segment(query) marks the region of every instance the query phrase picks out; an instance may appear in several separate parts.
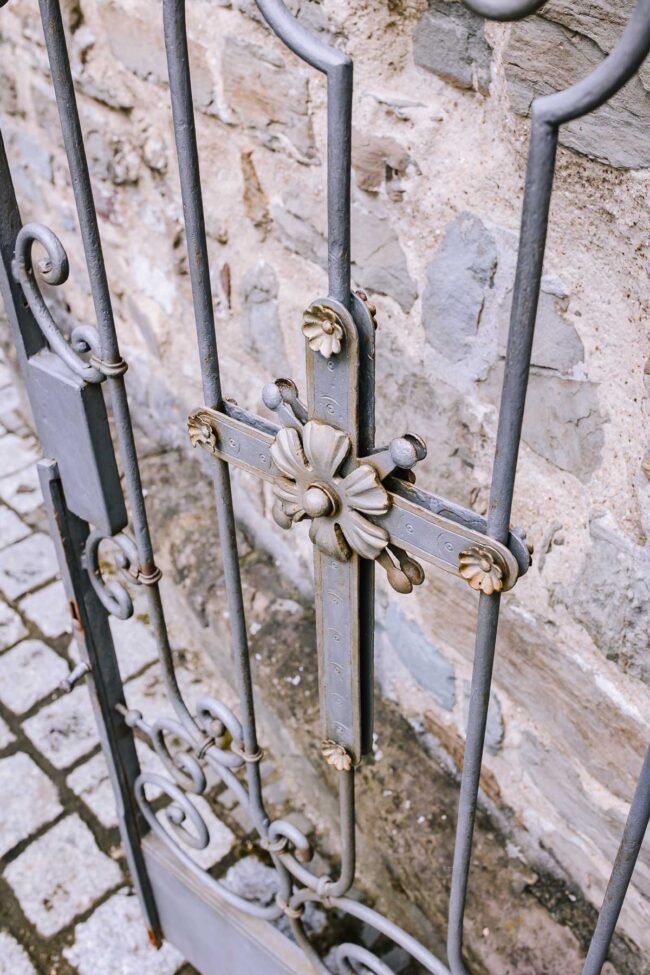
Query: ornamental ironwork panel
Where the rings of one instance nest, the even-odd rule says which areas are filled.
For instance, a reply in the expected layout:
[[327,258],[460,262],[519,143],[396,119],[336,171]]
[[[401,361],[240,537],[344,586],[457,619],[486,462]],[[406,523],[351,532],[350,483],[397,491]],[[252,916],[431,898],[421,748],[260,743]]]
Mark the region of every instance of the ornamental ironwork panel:
[[[328,972],[301,923],[305,906],[314,902],[360,919],[399,945],[432,975],[464,975],[463,928],[501,595],[514,587],[531,565],[526,536],[509,525],[560,127],[607,102],[637,71],[650,49],[650,0],[638,0],[618,45],[590,76],[567,90],[534,100],[516,276],[487,517],[416,487],[415,471],[427,452],[418,433],[397,434],[386,446],[374,444],[374,366],[376,311],[363,292],[352,293],[350,278],[350,212],[352,59],[303,27],[279,0],[256,0],[266,24],[291,50],[327,78],[328,295],[310,301],[295,334],[305,349],[307,385],[303,400],[294,382],[282,377],[265,385],[262,400],[278,421],[274,423],[225,400],[221,385],[210,279],[183,0],[163,0],[164,32],[204,399],[187,419],[190,442],[210,453],[239,698],[238,713],[210,696],[188,707],[175,674],[148,523],[124,377],[127,367],[119,349],[59,2],[40,0],[44,33],[94,302],[97,324],[81,326],[65,337],[42,296],[39,280],[62,286],[68,275],[67,253],[54,231],[36,223],[22,225],[4,147],[0,139],[0,284],[44,454],[38,470],[83,659],[68,679],[69,688],[87,675],[117,800],[123,843],[153,941],[168,933],[184,947],[194,944],[201,972],[233,971]],[[478,612],[472,681],[451,882],[446,960],[439,958],[397,925],[349,894],[355,878],[355,771],[371,748],[375,565],[379,566],[399,599],[412,594],[428,572],[456,573],[477,593]],[[334,768],[339,785],[341,862],[336,876],[310,870],[311,842],[292,822],[270,818],[265,807],[230,475],[232,465],[272,484],[274,521],[284,530],[306,520],[314,553],[322,760]],[[204,794],[209,775],[218,777],[248,811],[276,872],[280,892],[270,905],[246,900],[196,865],[186,850],[206,848],[210,832],[193,798]],[[166,691],[175,716],[148,722],[125,702],[107,619],[131,617],[133,586],[145,586]],[[650,815],[650,750],[646,756],[582,975],[602,971]],[[544,0],[464,0],[474,13],[497,20],[518,20],[540,9]],[[386,963],[360,944],[344,943],[336,951],[340,971],[391,975]],[[147,738],[161,763],[160,772],[139,770],[133,732]],[[282,944],[268,924],[286,915],[299,950]],[[121,575],[108,577],[103,569],[109,551]],[[103,399],[107,394],[113,409],[115,449]],[[170,800],[163,811],[152,804],[152,790]],[[214,937],[221,960],[205,945]]]

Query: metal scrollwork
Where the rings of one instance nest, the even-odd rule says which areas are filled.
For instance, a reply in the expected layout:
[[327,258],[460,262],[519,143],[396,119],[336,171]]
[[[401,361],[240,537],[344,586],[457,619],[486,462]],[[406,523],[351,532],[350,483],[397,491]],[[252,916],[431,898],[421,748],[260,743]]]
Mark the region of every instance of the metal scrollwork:
[[37,267],[44,281],[53,286],[61,285],[68,279],[69,264],[66,252],[60,240],[50,229],[39,223],[29,223],[22,227],[16,238],[14,259],[12,269],[14,277],[21,287],[34,317],[53,351],[59,356],[74,373],[90,384],[103,382],[104,375],[101,369],[81,358],[81,354],[88,351],[99,353],[99,334],[93,326],[81,326],[72,332],[70,343],[66,340],[53,318],[41,292],[35,277],[32,250],[34,243],[38,243],[46,250],[46,257],[37,262]]
[[[137,803],[151,829],[167,844],[171,843],[176,845],[178,840],[196,850],[205,849],[209,843],[209,832],[204,820],[181,788],[171,781],[155,773],[146,772],[139,775],[135,782],[134,789]],[[163,827],[151,806],[146,794],[146,785],[150,785],[170,798],[172,803],[164,811],[165,818],[173,833],[174,837]],[[189,822],[195,832],[190,832],[185,824]]]
[[97,528],[88,535],[83,556],[83,562],[94,590],[101,603],[109,613],[122,620],[129,619],[133,613],[133,603],[130,595],[124,584],[115,579],[105,579],[102,571],[100,559],[100,545],[104,542],[112,542],[115,550],[115,567],[129,582],[136,583],[140,582],[140,572],[138,552],[134,541],[123,532],[110,537]]

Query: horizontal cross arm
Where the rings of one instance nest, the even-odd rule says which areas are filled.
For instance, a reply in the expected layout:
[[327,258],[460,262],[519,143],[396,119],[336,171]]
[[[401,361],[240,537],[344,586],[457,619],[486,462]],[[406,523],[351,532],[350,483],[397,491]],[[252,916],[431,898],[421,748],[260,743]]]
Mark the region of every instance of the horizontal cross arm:
[[[459,574],[459,555],[473,545],[487,546],[498,554],[505,568],[503,587],[504,591],[513,587],[518,577],[526,571],[529,563],[528,552],[522,537],[512,532],[508,547],[486,536],[484,519],[477,514],[392,477],[384,483],[390,498],[389,512],[373,519],[388,532],[391,544],[446,571]],[[202,446],[215,456],[265,480],[273,481],[278,475],[271,456],[271,446],[280,427],[227,402],[224,411],[201,408],[189,417],[188,426],[193,444]]]

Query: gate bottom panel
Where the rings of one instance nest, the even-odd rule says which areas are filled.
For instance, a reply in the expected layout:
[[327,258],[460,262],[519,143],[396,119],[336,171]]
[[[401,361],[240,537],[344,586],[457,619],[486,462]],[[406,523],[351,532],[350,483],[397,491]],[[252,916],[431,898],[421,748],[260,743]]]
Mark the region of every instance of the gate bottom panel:
[[269,922],[245,915],[204,888],[165,847],[154,835],[150,834],[143,841],[144,857],[160,920],[163,937],[174,945],[202,975],[313,975],[313,969],[300,949]]

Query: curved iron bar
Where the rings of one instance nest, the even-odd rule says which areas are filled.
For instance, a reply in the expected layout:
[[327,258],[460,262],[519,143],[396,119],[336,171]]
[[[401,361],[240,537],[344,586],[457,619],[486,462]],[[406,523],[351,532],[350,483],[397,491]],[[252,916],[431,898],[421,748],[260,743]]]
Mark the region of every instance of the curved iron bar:
[[351,963],[355,961],[361,963],[364,967],[364,971],[368,970],[376,975],[393,975],[393,971],[372,953],[367,949],[352,943],[344,943],[337,948],[336,953],[336,958],[342,975],[358,975],[358,971]]
[[173,734],[191,748],[194,744],[194,740],[187,732],[181,723],[165,717],[155,720],[151,728],[150,736],[152,744],[156,753],[174,780],[184,791],[199,795],[203,794],[206,788],[206,779],[199,761],[193,755],[186,751],[178,751],[170,752],[165,739],[165,734]]
[[125,364],[121,357],[114,320],[89,172],[73,82],[59,0],[39,0],[42,23],[63,138],[79,222],[98,327],[101,370],[107,377],[111,398],[116,432],[124,473],[124,480],[138,556],[138,564],[141,581],[147,581],[149,612],[168,696],[180,721],[199,746],[204,737],[191,715],[183,699],[176,679],[167,629],[158,583],[160,575],[155,563],[124,377]]
[[583,975],[599,975],[607,957],[610,945],[640,851],[650,819],[650,746],[646,753],[640,777],[632,801],[621,841],[583,970]]
[[[139,807],[150,828],[184,865],[191,874],[218,896],[249,915],[268,921],[277,920],[282,914],[282,908],[275,904],[267,906],[248,901],[236,894],[197,865],[183,847],[181,842],[199,850],[209,846],[209,832],[204,821],[185,793],[171,781],[154,773],[141,773],[135,783],[135,797]],[[148,783],[172,799],[172,806],[178,811],[170,813],[166,810],[167,820],[175,835],[171,835],[159,820],[146,796],[145,787]],[[196,831],[196,836],[191,835],[183,826],[183,821],[188,818]]]
[[329,295],[351,310],[350,273],[350,195],[351,173],[351,134],[353,63],[349,56],[326,44],[306,29],[288,10],[282,0],[256,0],[257,6],[269,26],[288,48],[313,67],[327,76],[327,137],[328,257]]
[[[54,286],[62,285],[68,279],[69,271],[68,257],[61,241],[50,229],[39,223],[28,223],[21,228],[15,241],[15,255],[12,267],[13,275],[20,285],[34,317],[52,350],[60,357],[73,372],[87,382],[98,383],[105,379],[101,371],[82,359],[74,348],[80,330],[76,330],[70,345],[55,322],[38,286],[34,271],[32,249],[35,241],[45,249],[47,257],[37,262],[38,270],[47,283]],[[90,345],[95,349],[99,336],[96,330],[90,326],[85,326],[83,334],[86,348]]]
[[[363,903],[348,897],[324,897],[319,893],[306,889],[296,892],[290,904],[297,913],[307,902],[320,902],[331,908],[336,908],[372,927],[402,948],[432,975],[450,975],[450,970],[415,938],[377,911]],[[327,968],[323,966],[308,938],[301,928],[300,944],[312,960],[318,960],[321,967],[317,967],[317,971],[328,972]],[[295,926],[294,933],[298,936]]]
[[548,0],[463,0],[464,5],[478,15],[488,19],[499,21],[512,21],[524,19],[540,10]]
[[[618,44],[607,58],[586,78],[566,90],[539,98],[533,102],[530,146],[522,213],[520,240],[489,502],[487,525],[488,534],[502,543],[508,538],[509,526],[547,232],[559,130],[561,124],[589,113],[612,97],[637,71],[650,50],[650,0],[639,0]],[[496,641],[500,596],[480,594],[469,714],[460,793],[449,912],[448,955],[452,975],[467,975],[462,956],[464,918],[474,826]]]
[[124,531],[112,536],[94,528],[89,534],[83,552],[82,563],[88,574],[91,583],[99,600],[109,613],[122,620],[129,619],[133,614],[133,603],[127,588],[115,579],[105,580],[101,571],[99,551],[102,542],[109,541],[116,547],[116,567],[134,582],[138,583],[138,552],[134,541]]

